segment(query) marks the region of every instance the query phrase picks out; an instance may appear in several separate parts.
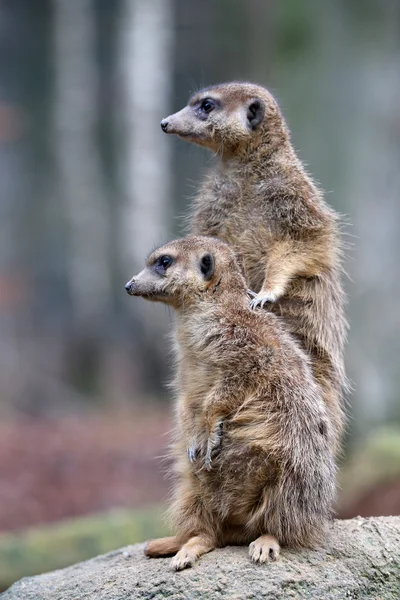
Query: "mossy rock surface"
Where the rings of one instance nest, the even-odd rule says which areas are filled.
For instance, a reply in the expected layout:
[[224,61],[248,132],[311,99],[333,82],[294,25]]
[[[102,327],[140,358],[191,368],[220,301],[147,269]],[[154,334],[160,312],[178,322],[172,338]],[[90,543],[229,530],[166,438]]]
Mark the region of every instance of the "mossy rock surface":
[[14,585],[1,596],[1,600],[130,600],[134,599],[157,600],[220,600],[302,599],[331,600],[352,598],[359,600],[398,600],[400,596],[400,517],[363,519],[359,518],[346,521],[334,521],[325,547],[314,551],[283,551],[280,562],[256,566],[249,561],[246,547],[232,547],[216,550],[202,557],[193,568],[177,573],[170,569],[170,559],[148,559],[143,555],[144,544],[129,546],[68,568],[36,577],[24,579]]

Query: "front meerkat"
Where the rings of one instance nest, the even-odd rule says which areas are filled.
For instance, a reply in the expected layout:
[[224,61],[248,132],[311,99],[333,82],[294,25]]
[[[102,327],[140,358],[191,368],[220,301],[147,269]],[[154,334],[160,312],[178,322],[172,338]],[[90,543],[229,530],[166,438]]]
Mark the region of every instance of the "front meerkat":
[[170,516],[177,536],[151,541],[145,552],[151,557],[175,554],[171,566],[177,570],[190,566],[204,553],[229,544],[248,544],[251,560],[261,562],[277,559],[281,545],[292,547],[313,546],[323,540],[335,492],[335,467],[331,440],[333,433],[319,385],[315,381],[307,356],[285,329],[277,316],[267,311],[252,311],[248,303],[246,284],[232,250],[220,240],[206,237],[191,237],[169,243],[150,254],[145,269],[125,285],[129,294],[168,304],[176,310],[176,343],[177,371],[175,379],[177,423],[173,446],[174,468],[177,478]]
[[235,251],[248,285],[256,294],[251,303],[252,308],[268,304],[268,309],[283,317],[286,324],[312,358],[314,374],[323,388],[324,398],[334,426],[335,447],[339,447],[344,424],[343,395],[347,388],[343,358],[347,326],[344,308],[345,298],[341,283],[341,247],[338,216],[325,202],[322,193],[306,173],[291,144],[289,132],[276,101],[266,89],[255,84],[234,82],[213,86],[194,94],[186,107],[160,122],[163,130],[210,149],[219,156],[218,165],[206,177],[195,200],[190,223],[191,234],[215,236],[230,244]]

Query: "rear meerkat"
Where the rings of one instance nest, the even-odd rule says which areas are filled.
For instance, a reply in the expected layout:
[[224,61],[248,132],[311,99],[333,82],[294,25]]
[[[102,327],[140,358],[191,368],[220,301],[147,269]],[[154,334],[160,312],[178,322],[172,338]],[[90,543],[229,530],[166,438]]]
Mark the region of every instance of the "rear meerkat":
[[143,271],[125,285],[129,294],[165,303],[176,310],[176,349],[177,369],[175,380],[177,422],[173,446],[174,469],[176,477],[173,503],[170,512],[176,536],[150,541],[145,551],[148,556],[153,557],[175,554],[171,565],[176,571],[190,566],[204,553],[229,544],[249,544],[250,559],[258,563],[278,559],[280,545],[291,547],[313,547],[324,539],[335,491],[335,466],[331,440],[333,431],[322,396],[320,387],[313,376],[309,359],[275,314],[267,311],[254,311],[249,307],[246,283],[231,248],[219,239],[198,236],[172,242],[151,253]]
[[248,285],[256,293],[251,302],[252,308],[267,305],[269,310],[282,317],[291,333],[295,335],[311,358],[315,377],[322,387],[325,401],[334,427],[335,448],[339,448],[344,425],[343,397],[347,387],[343,358],[347,324],[344,308],[345,298],[341,282],[342,270],[342,257],[338,215],[325,202],[321,191],[305,171],[292,146],[289,132],[276,101],[265,88],[254,84],[233,82],[210,87],[194,94],[186,107],[160,122],[163,130],[210,149],[219,156],[218,164],[206,177],[195,200],[190,222],[190,234],[218,237],[233,247]]

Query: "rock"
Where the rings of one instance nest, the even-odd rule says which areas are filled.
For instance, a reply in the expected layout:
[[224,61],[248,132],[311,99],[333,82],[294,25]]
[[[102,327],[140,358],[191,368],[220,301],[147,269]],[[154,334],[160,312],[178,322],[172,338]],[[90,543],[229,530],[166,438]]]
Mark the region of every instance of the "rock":
[[177,573],[172,571],[169,566],[170,559],[149,559],[143,555],[144,543],[127,547],[62,570],[19,581],[1,596],[1,600],[131,600],[135,599],[204,600],[253,600],[285,598],[323,600],[338,599],[377,600],[400,599],[400,517],[359,519],[345,521],[334,521],[325,547],[317,550],[283,551],[281,560],[277,563],[254,565],[249,560],[246,547],[230,547],[216,550],[202,557],[193,568]]

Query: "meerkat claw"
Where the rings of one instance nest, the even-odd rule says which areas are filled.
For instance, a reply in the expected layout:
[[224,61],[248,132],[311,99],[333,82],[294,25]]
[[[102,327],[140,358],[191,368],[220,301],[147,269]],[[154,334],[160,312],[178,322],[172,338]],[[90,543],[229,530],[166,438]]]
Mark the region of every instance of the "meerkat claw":
[[260,304],[261,308],[264,308],[264,305],[268,302],[273,302],[276,300],[274,299],[270,299],[269,297],[265,297],[262,299],[261,300]]
[[196,559],[194,555],[193,557],[190,552],[186,548],[182,548],[172,559],[170,564],[172,569],[176,571],[179,571],[192,566]]
[[257,305],[257,301],[254,299],[250,301],[249,306],[251,310],[254,310],[255,309]]
[[255,310],[256,308],[261,307],[261,299],[256,297],[252,301],[251,299],[250,306],[251,310]]
[[205,466],[206,470],[210,471],[212,467],[212,459],[218,455],[222,441],[223,427],[223,421],[221,420],[217,422],[216,427],[214,432],[210,434],[207,443],[207,449],[205,457]]
[[258,307],[263,308],[268,303],[275,303],[278,298],[278,294],[277,294],[273,292],[265,292],[259,294],[252,299],[250,303],[250,308],[253,310]]
[[189,447],[187,448],[187,452],[190,462],[192,463],[196,462],[197,459],[199,454],[199,446],[198,448],[197,444],[194,443]]
[[251,543],[249,547],[249,555],[252,560],[257,563],[272,562],[279,560],[280,548],[279,544],[274,537],[267,535],[263,535]]

